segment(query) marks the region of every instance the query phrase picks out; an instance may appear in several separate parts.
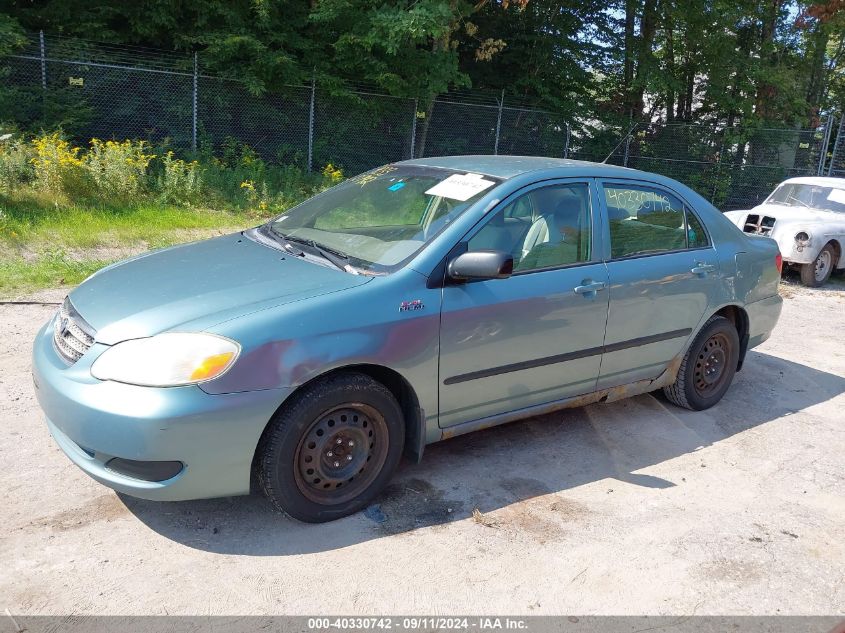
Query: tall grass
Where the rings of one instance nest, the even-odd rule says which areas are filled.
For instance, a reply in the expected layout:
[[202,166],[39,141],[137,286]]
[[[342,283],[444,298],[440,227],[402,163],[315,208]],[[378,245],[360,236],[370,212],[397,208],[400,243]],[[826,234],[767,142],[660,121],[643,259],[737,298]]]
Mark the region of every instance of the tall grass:
[[42,287],[76,283],[98,268],[128,254],[251,226],[284,210],[343,178],[342,173],[329,165],[319,174],[307,174],[297,167],[267,164],[248,147],[233,141],[225,143],[218,157],[206,151],[195,157],[179,158],[166,148],[154,148],[142,141],[92,139],[86,147],[76,147],[58,132],[28,137],[15,136],[0,142],[0,296],[17,295]]
[[87,147],[74,146],[58,132],[27,137],[15,136],[0,142],[0,196],[22,199],[29,196],[33,205],[68,208],[80,205],[113,208],[144,202],[153,202],[190,207],[223,207],[266,211],[283,210],[293,202],[343,178],[343,173],[328,164],[320,174],[307,174],[299,167],[268,164],[246,145],[232,140],[223,144],[220,157],[205,150],[191,160],[176,157],[167,147],[153,148],[144,141],[91,139]]

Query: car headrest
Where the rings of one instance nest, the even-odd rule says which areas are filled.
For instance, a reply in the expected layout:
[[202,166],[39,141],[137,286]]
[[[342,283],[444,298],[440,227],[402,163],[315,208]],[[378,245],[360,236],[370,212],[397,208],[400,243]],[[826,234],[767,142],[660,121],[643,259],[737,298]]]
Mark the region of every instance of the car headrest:
[[555,217],[559,220],[572,222],[577,221],[581,214],[583,206],[583,200],[577,196],[567,196],[560,199],[554,211]]
[[558,204],[560,197],[560,193],[558,189],[553,187],[539,189],[532,193],[534,212],[534,219],[553,213]]

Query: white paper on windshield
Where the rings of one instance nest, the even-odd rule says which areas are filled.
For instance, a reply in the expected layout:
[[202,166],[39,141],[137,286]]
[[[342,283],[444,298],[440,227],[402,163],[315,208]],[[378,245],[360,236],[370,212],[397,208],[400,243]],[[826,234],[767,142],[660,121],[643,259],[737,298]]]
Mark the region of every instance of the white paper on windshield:
[[845,204],[845,190],[833,188],[830,192],[826,198],[831,201],[836,203]]
[[453,174],[425,192],[427,195],[439,196],[460,201],[465,201],[482,191],[494,185],[493,181],[485,180],[481,174],[466,173],[468,174]]

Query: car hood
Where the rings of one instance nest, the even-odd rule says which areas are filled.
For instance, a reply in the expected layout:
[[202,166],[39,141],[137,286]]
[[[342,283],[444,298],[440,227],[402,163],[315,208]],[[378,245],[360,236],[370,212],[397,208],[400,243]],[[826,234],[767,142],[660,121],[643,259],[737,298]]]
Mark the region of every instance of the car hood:
[[97,331],[96,340],[105,344],[152,335],[171,329],[201,330],[226,320],[265,308],[334,292],[366,283],[371,277],[358,276],[310,262],[253,241],[239,233],[149,253],[108,267],[88,279],[70,294],[70,299],[79,314]]
[[770,204],[763,204],[748,210],[729,211],[724,214],[736,223],[743,221],[748,214],[760,214],[773,217],[779,222],[788,223],[814,224],[819,223],[835,223],[840,224],[845,223],[845,214],[833,211],[829,211],[800,207]]

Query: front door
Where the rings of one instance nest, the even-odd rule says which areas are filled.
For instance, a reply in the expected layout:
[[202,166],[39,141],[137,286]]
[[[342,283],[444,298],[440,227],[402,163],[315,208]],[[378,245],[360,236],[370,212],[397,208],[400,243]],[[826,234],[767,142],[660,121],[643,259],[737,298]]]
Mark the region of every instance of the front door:
[[467,250],[505,250],[514,254],[515,268],[511,278],[446,285],[443,290],[439,379],[440,401],[440,426],[446,427],[594,391],[598,376],[608,308],[607,269],[600,257],[600,231],[596,230],[594,186],[587,182],[559,181],[534,186],[504,201],[483,224],[468,235]]
[[720,281],[719,263],[709,238],[694,212],[673,193],[655,184],[629,181],[608,182],[601,184],[600,195],[606,208],[608,241],[609,309],[605,346],[598,388],[602,389],[658,377],[683,350],[700,325],[717,292]]

